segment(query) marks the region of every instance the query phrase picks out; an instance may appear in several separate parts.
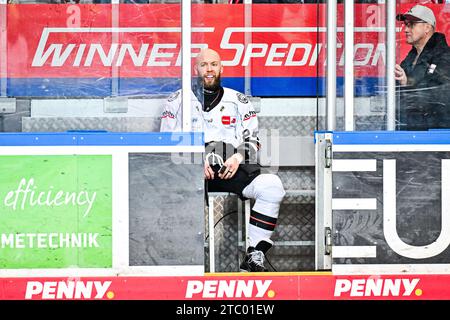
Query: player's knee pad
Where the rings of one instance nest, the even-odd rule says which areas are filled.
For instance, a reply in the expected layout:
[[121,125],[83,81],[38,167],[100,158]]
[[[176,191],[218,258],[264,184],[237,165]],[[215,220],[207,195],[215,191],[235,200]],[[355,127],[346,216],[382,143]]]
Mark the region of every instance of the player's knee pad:
[[255,178],[251,183],[255,197],[267,202],[274,203],[280,203],[285,195],[285,191],[281,181],[277,175],[271,174],[262,174]]

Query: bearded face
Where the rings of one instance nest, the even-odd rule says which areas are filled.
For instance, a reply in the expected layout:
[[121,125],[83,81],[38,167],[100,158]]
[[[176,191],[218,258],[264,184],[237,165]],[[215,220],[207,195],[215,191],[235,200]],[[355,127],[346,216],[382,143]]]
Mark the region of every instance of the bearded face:
[[212,91],[216,91],[219,89],[221,82],[221,77],[220,73],[216,75],[210,73],[202,77],[203,87],[204,89]]
[[219,55],[213,50],[208,49],[201,52],[197,58],[196,67],[197,74],[202,84],[204,89],[208,90],[215,91],[220,88],[221,80],[222,64]]

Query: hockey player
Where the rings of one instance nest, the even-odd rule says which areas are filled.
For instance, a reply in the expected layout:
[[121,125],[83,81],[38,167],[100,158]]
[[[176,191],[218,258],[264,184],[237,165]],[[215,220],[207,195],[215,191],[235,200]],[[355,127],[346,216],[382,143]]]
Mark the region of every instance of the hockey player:
[[[191,96],[192,102],[192,131],[204,131],[206,155],[204,166],[204,172],[207,183],[207,190],[217,192],[231,192],[237,194],[241,199],[250,198],[256,200],[251,211],[248,234],[248,247],[243,261],[240,266],[241,271],[252,272],[258,272],[267,271],[264,265],[265,255],[273,244],[271,237],[274,231],[278,216],[280,204],[285,194],[283,186],[279,177],[273,174],[262,174],[256,160],[259,147],[257,116],[250,101],[242,93],[221,86],[221,76],[223,69],[220,56],[217,52],[211,49],[204,49],[197,55],[194,72],[198,79],[194,82]],[[182,112],[181,91],[179,90],[170,96],[165,104],[161,120],[161,131],[181,131],[182,125]]]

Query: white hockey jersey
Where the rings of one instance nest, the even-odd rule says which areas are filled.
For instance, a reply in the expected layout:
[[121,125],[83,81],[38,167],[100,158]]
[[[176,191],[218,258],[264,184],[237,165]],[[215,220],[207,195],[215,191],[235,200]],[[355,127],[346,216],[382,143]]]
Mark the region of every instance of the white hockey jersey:
[[[203,111],[201,104],[193,92],[191,92],[192,108],[192,131],[199,132],[204,132],[205,143],[215,141],[219,141],[233,145],[236,149],[244,140],[244,138],[249,137],[256,140],[258,132],[258,123],[256,113],[250,101],[244,94],[229,88],[224,88],[224,94],[219,104],[208,112]],[[178,132],[182,130],[182,117],[181,90],[178,90],[169,97],[164,104],[163,112],[161,118],[161,132]]]

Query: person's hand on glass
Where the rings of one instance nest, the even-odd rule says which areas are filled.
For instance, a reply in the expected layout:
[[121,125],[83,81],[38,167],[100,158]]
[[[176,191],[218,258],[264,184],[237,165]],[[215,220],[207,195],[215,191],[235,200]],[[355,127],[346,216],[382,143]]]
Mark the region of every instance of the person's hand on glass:
[[395,67],[395,80],[399,81],[400,85],[406,85],[407,83],[407,77],[405,72],[403,68],[398,64],[396,64]]

